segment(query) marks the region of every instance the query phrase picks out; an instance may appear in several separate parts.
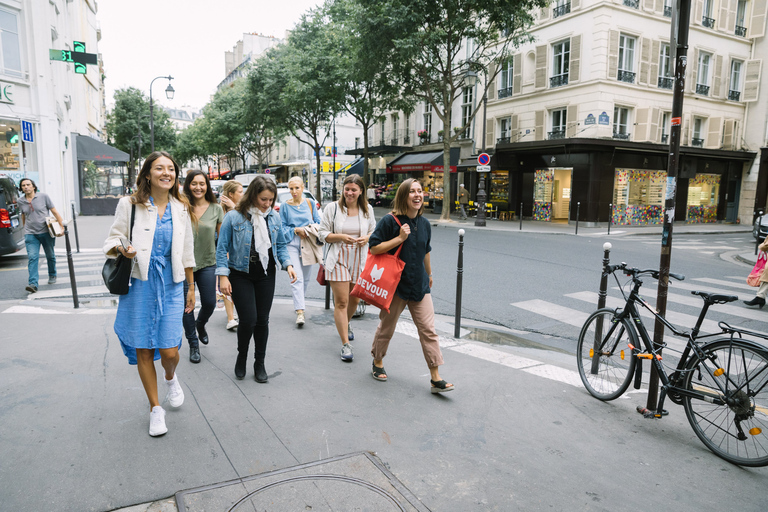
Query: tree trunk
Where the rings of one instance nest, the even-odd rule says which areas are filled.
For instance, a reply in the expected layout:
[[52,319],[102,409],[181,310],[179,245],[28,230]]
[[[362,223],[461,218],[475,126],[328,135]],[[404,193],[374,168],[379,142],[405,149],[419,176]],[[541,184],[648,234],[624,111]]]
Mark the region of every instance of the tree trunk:
[[369,182],[369,185],[373,183],[373,176],[369,176],[369,148],[368,129],[367,125],[363,124],[364,136],[364,149],[363,153],[364,163],[364,176],[368,178]]
[[320,147],[317,138],[314,139],[315,144],[316,162],[316,199],[322,203],[321,185],[321,181],[320,176],[321,176],[320,155]]
[[443,145],[443,205],[441,215],[441,220],[450,220],[450,206],[451,190],[450,179],[451,175],[450,164],[450,136],[446,136],[445,132],[448,128],[444,128]]

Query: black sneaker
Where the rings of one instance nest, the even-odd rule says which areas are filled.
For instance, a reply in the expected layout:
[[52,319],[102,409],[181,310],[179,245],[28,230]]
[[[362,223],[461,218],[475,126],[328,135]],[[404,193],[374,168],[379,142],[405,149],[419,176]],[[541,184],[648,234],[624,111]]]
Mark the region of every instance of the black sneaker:
[[34,293],[38,291],[38,290],[37,286],[31,284],[26,286],[25,290],[31,293]]

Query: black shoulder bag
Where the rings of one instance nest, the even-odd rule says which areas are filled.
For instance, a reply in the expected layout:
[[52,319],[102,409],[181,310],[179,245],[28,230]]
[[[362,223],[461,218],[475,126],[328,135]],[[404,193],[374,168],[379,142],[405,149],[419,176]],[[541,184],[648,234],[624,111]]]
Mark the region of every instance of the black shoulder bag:
[[[133,264],[133,259],[126,258],[122,254],[118,254],[117,258],[107,258],[102,269],[102,275],[104,282],[110,293],[117,295],[124,295],[128,294]],[[132,205],[129,238],[132,238],[132,232],[134,224],[136,204]]]

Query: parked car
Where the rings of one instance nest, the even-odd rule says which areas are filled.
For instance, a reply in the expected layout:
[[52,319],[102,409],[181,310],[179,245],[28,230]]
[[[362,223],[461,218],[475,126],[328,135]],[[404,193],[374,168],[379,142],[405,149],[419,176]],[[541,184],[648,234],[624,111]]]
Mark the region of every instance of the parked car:
[[25,245],[25,241],[21,219],[21,210],[18,205],[19,191],[14,182],[10,177],[0,175],[0,255],[10,254],[21,250]]
[[210,183],[211,189],[214,195],[217,199],[220,197],[221,190],[224,185],[228,181],[224,180],[211,180]]
[[757,217],[753,225],[753,229],[752,233],[754,238],[761,240],[764,240],[768,234],[768,213]]
[[[280,206],[282,202],[288,201],[291,197],[290,191],[286,188],[278,188],[277,195],[274,206],[274,210],[279,212]],[[319,214],[322,214],[321,206],[320,202],[316,200],[312,193],[305,189],[303,193],[304,198],[309,199],[313,202]]]

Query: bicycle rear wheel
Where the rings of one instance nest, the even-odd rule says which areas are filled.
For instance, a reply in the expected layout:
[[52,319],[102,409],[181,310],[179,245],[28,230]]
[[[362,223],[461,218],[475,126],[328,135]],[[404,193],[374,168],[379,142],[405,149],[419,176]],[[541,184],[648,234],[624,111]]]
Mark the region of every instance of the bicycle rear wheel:
[[721,339],[707,344],[701,348],[706,355],[705,359],[692,358],[687,367],[688,371],[683,382],[685,388],[705,394],[707,398],[702,400],[685,396],[683,402],[687,418],[699,439],[715,454],[733,464],[756,467],[768,465],[768,349],[755,344],[739,340]]
[[612,400],[622,395],[628,388],[633,377],[636,361],[628,344],[637,345],[637,333],[627,319],[618,320],[613,309],[604,308],[596,311],[587,319],[579,335],[577,347],[577,365],[582,382],[591,395],[603,401]]

